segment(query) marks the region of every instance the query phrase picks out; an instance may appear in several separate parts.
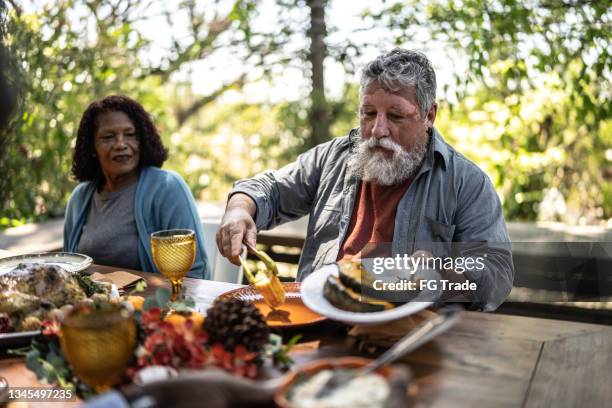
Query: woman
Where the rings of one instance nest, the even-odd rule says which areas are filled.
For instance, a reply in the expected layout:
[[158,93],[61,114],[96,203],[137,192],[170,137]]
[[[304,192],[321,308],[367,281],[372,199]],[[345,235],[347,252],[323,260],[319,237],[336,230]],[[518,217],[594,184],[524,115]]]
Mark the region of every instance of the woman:
[[85,253],[92,257],[96,263],[146,271],[156,271],[151,252],[150,233],[160,230],[187,228],[196,231],[197,253],[193,266],[188,276],[207,279],[210,275],[203,239],[203,234],[194,200],[184,180],[176,173],[160,169],[168,154],[149,115],[139,103],[125,96],[109,96],[91,104],[82,115],[78,131],[72,167],[73,174],[80,183],[72,193],[67,206],[64,230],[64,251]]

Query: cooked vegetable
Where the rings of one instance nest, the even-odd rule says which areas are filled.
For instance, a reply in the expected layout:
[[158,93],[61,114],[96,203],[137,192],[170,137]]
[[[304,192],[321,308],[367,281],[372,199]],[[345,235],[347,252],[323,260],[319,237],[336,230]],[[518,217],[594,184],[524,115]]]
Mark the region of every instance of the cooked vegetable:
[[338,277],[330,275],[327,280],[324,286],[324,297],[335,306],[343,310],[355,312],[374,312],[383,311],[395,307],[392,303],[372,298],[358,293],[342,284]]
[[253,283],[254,286],[262,295],[266,304],[272,308],[277,308],[285,302],[285,291],[277,276],[268,277],[266,273],[260,271],[257,274]]
[[372,290],[374,278],[367,270],[363,269],[360,262],[356,261],[347,261],[346,260],[338,262],[339,272],[339,278],[343,285],[359,293],[367,293]]
[[92,296],[96,293],[106,293],[104,286],[99,283],[92,280],[89,276],[79,273],[75,275],[75,276],[80,286],[85,292],[88,297]]

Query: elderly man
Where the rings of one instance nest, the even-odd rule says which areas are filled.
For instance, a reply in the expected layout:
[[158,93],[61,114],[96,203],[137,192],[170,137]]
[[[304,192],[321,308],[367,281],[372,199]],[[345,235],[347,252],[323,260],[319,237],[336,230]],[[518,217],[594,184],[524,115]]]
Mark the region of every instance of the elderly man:
[[[420,251],[435,252],[442,248],[454,256],[481,255],[484,267],[465,271],[463,275],[445,271],[450,280],[468,280],[478,285],[471,298],[472,309],[493,310],[503,302],[512,287],[513,275],[512,257],[507,244],[509,240],[499,200],[487,175],[474,164],[446,143],[433,126],[437,114],[435,73],[428,58],[420,53],[396,48],[370,62],[362,71],[359,114],[360,127],[348,135],[317,146],[301,155],[292,163],[277,171],[267,171],[251,179],[235,182],[217,236],[219,251],[235,263],[241,250],[241,241],[245,239],[254,245],[258,230],[267,230],[287,221],[310,214],[306,240],[299,263],[298,281],[325,264],[359,255],[369,247],[388,245],[390,257]],[[465,243],[459,250],[449,243]]]

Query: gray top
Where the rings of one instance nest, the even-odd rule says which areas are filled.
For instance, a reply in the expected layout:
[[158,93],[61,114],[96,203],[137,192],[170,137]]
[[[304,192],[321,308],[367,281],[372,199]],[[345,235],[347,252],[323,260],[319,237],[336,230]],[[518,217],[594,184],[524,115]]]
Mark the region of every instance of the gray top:
[[[512,287],[514,272],[507,231],[499,199],[490,180],[483,171],[445,142],[440,134],[433,128],[432,135],[433,139],[423,164],[417,175],[398,205],[396,216],[393,242],[390,243],[393,255],[411,254],[418,250],[428,250],[437,256],[445,256],[439,250],[451,252],[453,256],[486,254],[484,269],[466,271],[464,275],[478,286],[471,308],[483,310],[494,310],[505,300]],[[347,172],[347,160],[358,131],[354,130],[348,136],[338,138],[315,147],[299,156],[296,161],[276,171],[267,171],[251,179],[236,182],[230,195],[240,192],[249,195],[257,204],[256,223],[258,230],[266,230],[309,213],[308,229],[298,268],[298,280],[303,280],[308,274],[326,264],[335,262],[348,228],[360,181]],[[467,243],[458,251],[450,242]]]
[[95,263],[139,270],[141,269],[138,257],[138,234],[134,214],[135,195],[137,183],[135,182],[120,190],[112,192],[101,192],[95,191],[91,199],[87,216],[79,243],[78,251],[92,257]]

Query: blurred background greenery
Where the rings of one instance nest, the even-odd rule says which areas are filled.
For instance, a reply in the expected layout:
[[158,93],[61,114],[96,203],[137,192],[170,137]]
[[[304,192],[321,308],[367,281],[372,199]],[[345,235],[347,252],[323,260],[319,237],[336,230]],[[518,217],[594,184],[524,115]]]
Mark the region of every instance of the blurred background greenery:
[[161,0],[102,0],[0,1],[1,35],[15,62],[13,80],[23,92],[18,114],[8,130],[0,134],[0,229],[62,215],[68,196],[76,183],[70,174],[72,150],[81,113],[90,101],[117,92],[137,98],[153,116],[172,155],[167,166],[184,176],[198,200],[223,203],[233,181],[291,162],[298,153],[357,126],[358,68],[378,54],[395,46],[421,50],[432,59],[439,78],[438,100],[440,107],[436,125],[449,142],[484,169],[494,181],[508,220],[546,220],[577,224],[612,224],[612,138],[610,68],[612,10],[608,1],[550,0],[514,1],[510,0],[360,1],[328,0],[185,0],[169,2]]

